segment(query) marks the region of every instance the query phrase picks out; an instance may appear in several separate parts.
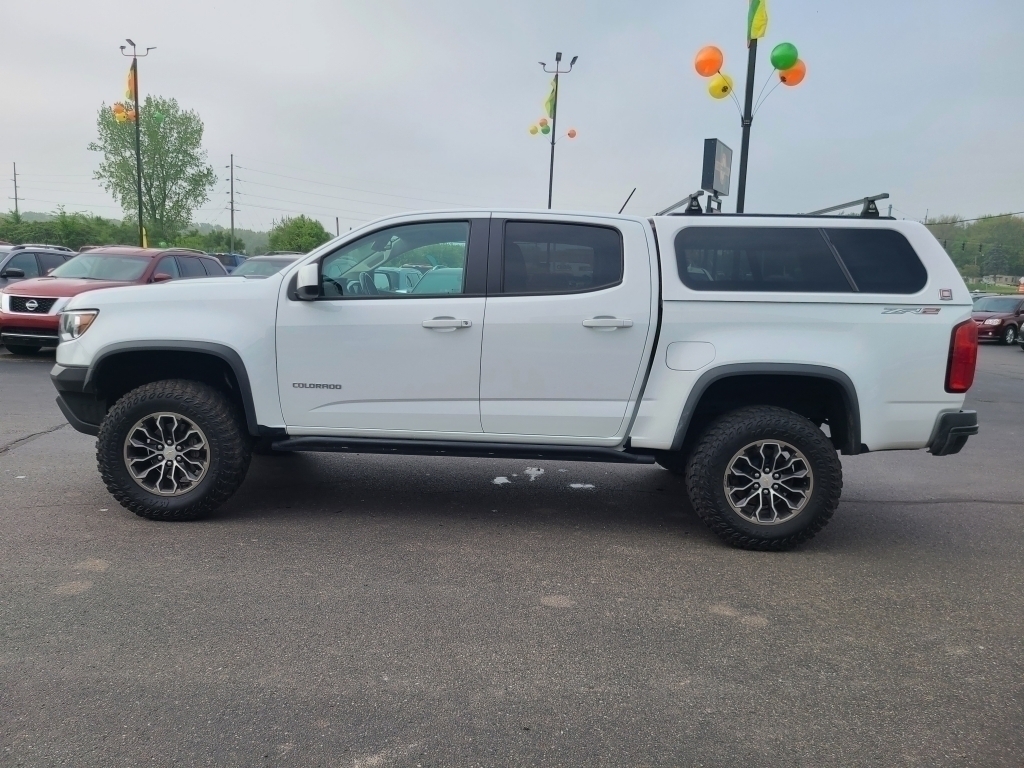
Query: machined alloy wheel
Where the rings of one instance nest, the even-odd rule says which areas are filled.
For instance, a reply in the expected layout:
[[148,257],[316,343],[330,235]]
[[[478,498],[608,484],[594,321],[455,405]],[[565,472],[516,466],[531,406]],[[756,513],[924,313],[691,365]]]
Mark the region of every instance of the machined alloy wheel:
[[242,483],[249,465],[252,439],[246,428],[240,405],[225,392],[208,384],[190,380],[172,379],[144,384],[123,395],[105,415],[97,437],[97,457],[100,473],[109,491],[122,506],[143,517],[165,521],[195,520],[210,513],[230,497]]
[[809,462],[798,449],[784,442],[772,440],[761,440],[749,444],[737,451],[728,465],[724,479],[726,499],[733,510],[742,517],[758,525],[777,525],[791,520],[805,508],[813,492],[814,478]]
[[210,448],[206,436],[198,426],[180,414],[168,412],[158,412],[140,419],[129,431],[124,443],[124,461],[130,477],[145,490],[160,496],[179,496],[195,489],[205,476],[210,466]]
[[838,506],[842,488],[842,467],[835,447],[817,424],[790,410],[775,406],[746,406],[726,414],[709,424],[694,444],[687,461],[686,486],[693,508],[712,531],[729,544],[746,549],[779,551],[791,548],[810,539],[827,524]]
[[1011,325],[1012,326],[1008,326],[1002,337],[1002,343],[1006,345],[1012,345],[1015,341],[1017,337],[1017,331],[1016,327]]

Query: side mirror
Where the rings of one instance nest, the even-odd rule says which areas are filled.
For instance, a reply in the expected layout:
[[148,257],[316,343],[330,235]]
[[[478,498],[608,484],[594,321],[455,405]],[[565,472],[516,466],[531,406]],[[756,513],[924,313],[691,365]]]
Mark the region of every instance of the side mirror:
[[152,283],[159,283],[169,281],[173,279],[172,275],[165,273],[156,273],[152,278]]
[[25,274],[24,270],[17,268],[12,268],[4,270],[0,277],[11,278],[24,278]]
[[314,262],[303,266],[297,271],[296,294],[298,299],[309,301],[314,300],[320,296],[320,285],[319,262]]

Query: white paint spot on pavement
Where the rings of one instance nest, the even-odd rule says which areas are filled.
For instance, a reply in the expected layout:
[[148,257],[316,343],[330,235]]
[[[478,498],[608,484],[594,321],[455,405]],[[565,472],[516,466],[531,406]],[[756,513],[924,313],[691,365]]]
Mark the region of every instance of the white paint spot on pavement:
[[81,594],[91,588],[93,584],[91,581],[73,581],[57,586],[54,590],[55,594],[69,596]]
[[16,476],[15,479],[24,479],[27,477],[22,475],[23,476]]
[[529,467],[524,470],[523,474],[529,476],[531,482],[535,481],[538,477],[542,476],[546,471],[542,468]]
[[110,562],[96,558],[91,558],[76,564],[75,568],[78,570],[83,570],[93,572],[105,572],[110,566]]
[[745,626],[753,628],[762,628],[768,625],[768,620],[764,617],[753,614],[745,614],[738,610],[730,606],[723,604],[715,604],[710,607],[710,612],[717,615],[729,618],[736,619]]
[[507,477],[501,476],[495,478],[492,482],[496,485],[502,485],[512,483]]
[[584,483],[573,483],[568,486],[574,489],[593,489],[596,487],[592,484]]

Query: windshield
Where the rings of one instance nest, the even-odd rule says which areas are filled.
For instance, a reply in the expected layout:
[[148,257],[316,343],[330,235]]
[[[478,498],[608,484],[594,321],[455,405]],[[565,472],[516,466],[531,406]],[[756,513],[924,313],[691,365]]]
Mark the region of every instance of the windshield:
[[1013,313],[1021,300],[1017,298],[993,297],[987,297],[979,300],[974,303],[973,311],[980,312]]
[[233,272],[233,276],[265,277],[275,274],[285,267],[292,263],[293,259],[255,259],[246,261]]
[[141,278],[150,262],[148,257],[93,254],[86,253],[75,257],[50,272],[51,277],[105,280],[131,282]]

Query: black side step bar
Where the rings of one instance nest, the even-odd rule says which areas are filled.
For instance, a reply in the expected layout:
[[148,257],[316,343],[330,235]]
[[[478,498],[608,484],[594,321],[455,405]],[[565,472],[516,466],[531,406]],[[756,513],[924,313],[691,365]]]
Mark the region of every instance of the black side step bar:
[[599,447],[474,442],[466,441],[429,441],[343,437],[299,436],[276,440],[271,444],[272,450],[280,452],[330,452],[465,457],[500,458],[637,464],[652,464],[656,461],[653,454],[635,453]]

